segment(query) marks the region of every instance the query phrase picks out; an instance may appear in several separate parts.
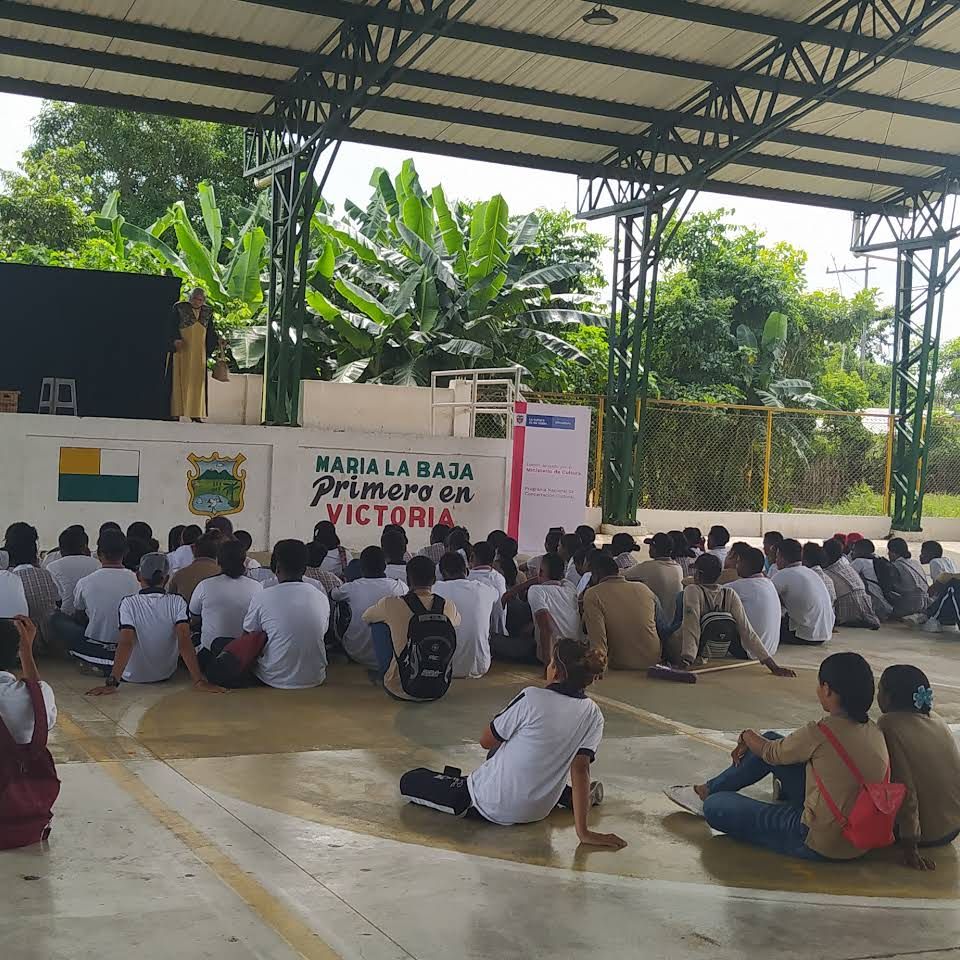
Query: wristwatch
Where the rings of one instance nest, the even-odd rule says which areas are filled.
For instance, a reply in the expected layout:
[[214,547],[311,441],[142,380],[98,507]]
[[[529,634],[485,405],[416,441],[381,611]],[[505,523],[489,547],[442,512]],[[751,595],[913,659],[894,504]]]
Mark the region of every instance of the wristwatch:
[[120,686],[120,680],[113,676],[111,675],[106,677],[105,686],[113,688]]

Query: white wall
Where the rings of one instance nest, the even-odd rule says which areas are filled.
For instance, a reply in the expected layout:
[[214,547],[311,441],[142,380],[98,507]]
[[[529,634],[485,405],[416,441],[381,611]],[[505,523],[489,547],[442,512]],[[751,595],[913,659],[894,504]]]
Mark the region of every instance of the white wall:
[[[395,520],[393,509],[416,507],[412,524],[405,522],[412,544],[418,547],[428,542],[431,508],[436,521],[445,507],[457,522],[484,533],[503,525],[506,496],[506,441],[492,440],[233,425],[155,422],[0,414],[0,527],[21,519],[38,526],[43,548],[54,546],[59,532],[70,523],[83,523],[93,535],[104,520],[114,520],[124,526],[136,519],[148,520],[160,541],[173,524],[205,521],[190,512],[187,476],[192,470],[187,455],[233,457],[244,454],[245,488],[243,510],[230,517],[236,527],[251,531],[256,549],[264,549],[284,536],[309,540],[314,524],[341,505],[339,532],[346,547],[360,547],[379,541],[379,525]],[[140,490],[137,504],[59,502],[58,493],[60,447],[94,447],[140,451]],[[360,502],[345,488],[338,497],[327,496],[313,506],[316,479],[332,473],[338,453],[347,469],[346,457],[365,458],[362,481],[383,481],[386,501],[378,524],[375,498],[366,500],[367,510],[355,517]],[[328,457],[328,470],[318,473],[318,456]],[[354,515],[354,523],[347,523],[347,513]]]
[[[301,382],[302,426],[337,431],[355,431],[375,433],[453,436],[453,413],[450,408],[438,410],[436,418],[436,430],[432,429],[431,416],[432,393],[430,387],[398,386],[374,384],[345,384],[307,380]],[[262,376],[231,374],[230,382],[225,383],[209,379],[209,421],[213,423],[259,425],[261,421]],[[454,390],[444,388],[437,391],[438,400],[451,401],[454,397]]]

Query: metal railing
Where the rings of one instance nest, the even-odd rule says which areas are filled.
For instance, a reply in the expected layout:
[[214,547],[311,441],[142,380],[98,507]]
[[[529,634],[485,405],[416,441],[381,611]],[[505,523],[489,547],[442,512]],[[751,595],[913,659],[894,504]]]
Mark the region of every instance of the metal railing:
[[[436,371],[431,374],[431,431],[434,436],[438,433],[438,415],[447,410],[452,416],[452,435],[496,439],[510,439],[512,435],[515,402],[521,398],[523,367],[500,368]],[[439,392],[453,390],[453,399],[447,399],[448,394]]]

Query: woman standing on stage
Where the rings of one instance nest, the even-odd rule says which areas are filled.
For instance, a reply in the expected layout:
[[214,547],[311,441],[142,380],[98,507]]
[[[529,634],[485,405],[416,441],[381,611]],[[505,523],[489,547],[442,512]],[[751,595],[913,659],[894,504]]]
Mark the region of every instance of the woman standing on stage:
[[172,366],[171,416],[175,418],[188,417],[197,423],[207,416],[207,360],[218,347],[219,339],[214,325],[212,308],[207,304],[205,291],[200,287],[192,289],[189,300],[180,302],[173,306],[170,339]]

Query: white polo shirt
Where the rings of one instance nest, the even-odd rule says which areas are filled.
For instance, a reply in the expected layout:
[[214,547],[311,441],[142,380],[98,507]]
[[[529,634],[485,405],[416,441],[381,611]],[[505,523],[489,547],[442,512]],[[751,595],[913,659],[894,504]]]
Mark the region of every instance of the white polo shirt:
[[68,615],[75,613],[74,596],[77,583],[83,578],[100,568],[100,562],[94,557],[80,555],[63,557],[50,563],[46,568],[56,582],[62,599],[61,610]]
[[407,583],[407,579],[406,564],[399,564],[391,563],[386,565],[386,576],[399,581],[406,585]]
[[[491,631],[500,634],[506,634],[506,613],[501,601],[503,596],[507,589],[505,579],[501,572],[491,567],[486,567],[469,570],[468,579],[487,584],[496,590],[498,601],[491,615]],[[438,582],[442,579],[438,573]]]
[[0,570],[0,617],[9,619],[18,615],[29,616],[29,611],[22,579],[17,575],[7,570]]
[[246,576],[234,578],[222,574],[199,582],[192,595],[189,604],[190,615],[201,618],[201,647],[208,650],[215,639],[227,637],[235,639],[242,634],[244,620],[252,599],[264,589],[260,583]]
[[333,591],[332,600],[336,603],[345,602],[349,608],[349,624],[339,637],[347,655],[353,660],[370,669],[374,669],[378,666],[369,625],[363,621],[363,614],[383,598],[391,596],[400,597],[407,593],[407,586],[398,580],[390,577],[380,577],[368,578],[364,577],[344,584]]
[[325,681],[327,662],[324,638],[329,624],[330,608],[326,592],[303,582],[292,581],[280,583],[254,596],[243,624],[244,631],[264,631],[267,636],[266,645],[254,668],[255,675],[267,685],[281,689],[300,689],[318,686]]
[[179,656],[177,624],[188,624],[187,602],[178,594],[166,594],[162,588],[148,588],[120,601],[119,616],[120,629],[132,628],[137,634],[133,652],[123,674],[123,681],[138,683],[153,683],[168,679],[176,672]]
[[193,550],[191,545],[182,545],[167,555],[169,567],[169,575],[172,576],[176,571],[189,565],[193,562],[194,558]]
[[799,563],[778,570],[770,579],[779,594],[782,607],[788,617],[789,626],[798,638],[813,642],[825,642],[831,638],[835,620],[835,612],[826,587],[818,574]]
[[432,589],[433,593],[453,602],[461,617],[461,622],[456,628],[457,644],[453,659],[453,677],[458,678],[480,678],[490,669],[491,658],[489,642],[492,616],[495,606],[500,607],[500,600],[494,587],[481,581],[462,578],[437,582]]
[[109,567],[95,571],[79,581],[74,592],[74,608],[87,614],[89,622],[84,632],[87,638],[103,644],[114,646],[118,643],[119,609],[123,598],[139,594],[140,585],[136,575],[128,569]]
[[539,611],[545,611],[551,616],[556,627],[556,636],[575,639],[581,636],[581,626],[576,589],[567,579],[559,582],[548,582],[536,585],[529,589],[527,596],[534,619]]
[[[0,670],[0,718],[17,744],[29,743],[32,738],[34,730],[34,715],[32,703],[26,684],[17,680],[13,674]],[[57,709],[53,691],[48,683],[40,680],[40,686],[46,710],[48,730],[54,727],[57,717]]]
[[571,765],[576,755],[583,754],[593,760],[602,740],[604,721],[598,705],[583,693],[566,693],[559,683],[546,688],[526,687],[490,724],[491,731],[501,744],[497,752],[466,779],[473,804],[486,819],[502,825],[539,821],[547,817],[555,807],[569,778]]
[[781,623],[783,612],[777,590],[773,582],[761,573],[747,578],[740,578],[725,585],[740,597],[745,615],[760,639],[767,654],[773,658],[779,648]]

